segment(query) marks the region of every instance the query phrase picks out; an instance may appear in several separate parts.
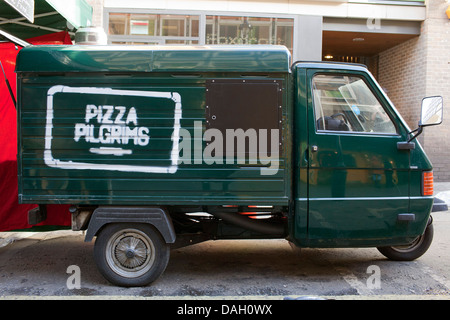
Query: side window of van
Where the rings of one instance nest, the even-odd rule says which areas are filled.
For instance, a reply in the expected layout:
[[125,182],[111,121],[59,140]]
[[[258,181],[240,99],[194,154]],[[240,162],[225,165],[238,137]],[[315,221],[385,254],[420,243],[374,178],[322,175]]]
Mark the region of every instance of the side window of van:
[[396,134],[396,128],[392,121],[365,82],[361,78],[356,76],[336,75],[322,75],[315,75],[312,81],[312,87],[313,99],[317,131],[335,131],[358,132],[371,133]]

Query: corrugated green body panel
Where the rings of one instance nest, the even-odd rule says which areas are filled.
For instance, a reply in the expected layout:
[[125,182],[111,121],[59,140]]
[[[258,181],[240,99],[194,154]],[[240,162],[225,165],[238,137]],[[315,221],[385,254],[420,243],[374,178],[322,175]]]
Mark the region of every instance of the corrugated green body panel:
[[[256,204],[287,205],[290,195],[290,152],[288,72],[272,72],[262,75],[251,74],[250,71],[219,73],[206,72],[199,67],[196,74],[174,74],[167,59],[159,59],[159,66],[166,62],[166,72],[129,72],[112,73],[99,70],[77,73],[70,69],[77,62],[76,49],[71,52],[70,68],[64,71],[64,56],[68,56],[66,48],[46,48],[44,53],[33,48],[21,50],[25,53],[17,67],[19,78],[18,114],[19,142],[19,202],[26,203],[116,204],[156,204],[160,205],[191,204]],[[262,174],[262,169],[271,165],[266,163],[237,163],[237,160],[221,163],[209,161],[204,151],[210,141],[203,139],[207,125],[205,116],[207,112],[206,97],[208,86],[214,81],[225,79],[237,84],[244,84],[249,79],[267,84],[276,84],[279,88],[280,101],[279,112],[281,133],[280,162],[273,174]],[[26,61],[33,58],[34,51],[39,56],[44,55],[48,61],[55,58],[62,63],[52,73],[47,64],[32,70]],[[131,66],[133,62],[143,65],[149,51],[131,51],[130,55],[121,50],[122,64]],[[103,53],[105,64],[108,56],[107,49]],[[112,55],[118,57],[118,52],[114,51]]]

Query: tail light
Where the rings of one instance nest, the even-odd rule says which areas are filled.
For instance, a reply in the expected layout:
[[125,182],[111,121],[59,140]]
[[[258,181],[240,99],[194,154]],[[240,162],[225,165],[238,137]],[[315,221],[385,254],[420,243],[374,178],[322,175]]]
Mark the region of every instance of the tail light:
[[425,196],[432,196],[433,194],[433,172],[431,171],[426,171],[428,172],[423,172],[422,185],[422,195]]

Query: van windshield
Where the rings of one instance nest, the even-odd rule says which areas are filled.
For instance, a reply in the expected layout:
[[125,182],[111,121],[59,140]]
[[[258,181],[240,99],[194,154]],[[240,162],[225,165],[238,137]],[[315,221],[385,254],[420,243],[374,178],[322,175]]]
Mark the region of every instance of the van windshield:
[[344,131],[373,133],[396,134],[396,128],[384,109],[367,85],[361,78],[356,76],[334,75],[317,75],[313,77],[312,85],[313,97],[317,129],[319,131]]

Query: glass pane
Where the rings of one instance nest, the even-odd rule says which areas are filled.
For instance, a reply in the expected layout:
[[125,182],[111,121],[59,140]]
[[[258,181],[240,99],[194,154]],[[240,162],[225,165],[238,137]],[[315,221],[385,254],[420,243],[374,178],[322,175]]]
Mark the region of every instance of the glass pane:
[[148,35],[152,36],[156,35],[156,27],[157,15],[131,15],[130,18],[130,26],[131,24],[130,30],[130,34],[135,34]]
[[277,35],[276,42],[277,45],[282,45],[286,46],[292,53],[293,45],[293,27],[287,26],[278,26],[276,31]]
[[109,35],[138,35],[156,37],[164,36],[165,37],[199,37],[199,16],[195,15],[168,15],[146,14],[114,13],[109,13]]
[[194,37],[199,37],[199,16],[189,16],[190,18],[190,29],[189,27],[190,32],[189,36]]
[[355,76],[327,75],[316,75],[313,79],[312,86],[315,115],[317,130],[364,132],[371,133],[381,133],[396,134],[396,128],[387,114],[377,99],[364,81],[360,78]]
[[253,26],[250,35],[249,44],[272,44],[271,37],[270,26],[261,26],[255,25],[257,26]]
[[215,32],[212,30],[214,30],[213,25],[212,23],[207,23],[206,26],[206,36],[205,43],[208,44],[216,44],[217,42],[215,36]]
[[274,44],[285,45],[292,53],[293,45],[293,31],[294,19],[288,19],[260,17],[218,16],[206,16],[206,35],[205,44]]
[[109,34],[116,35],[122,35],[126,34],[127,26],[128,14],[116,13],[110,13],[109,18],[109,28],[108,30]]
[[147,20],[143,20],[131,19],[130,24],[130,34],[137,35],[148,35],[149,31],[149,21]]
[[183,18],[176,18],[180,16],[166,15],[162,17],[162,31],[161,35],[164,36],[186,36],[185,31],[185,19]]
[[219,28],[219,44],[239,44],[238,27],[237,25],[221,25]]
[[199,40],[171,40],[169,39],[165,41],[165,44],[172,44],[189,45],[193,44],[192,45],[200,43],[197,41]]
[[127,41],[112,41],[111,44],[116,45],[159,45],[159,42],[151,42],[153,41],[145,42]]

